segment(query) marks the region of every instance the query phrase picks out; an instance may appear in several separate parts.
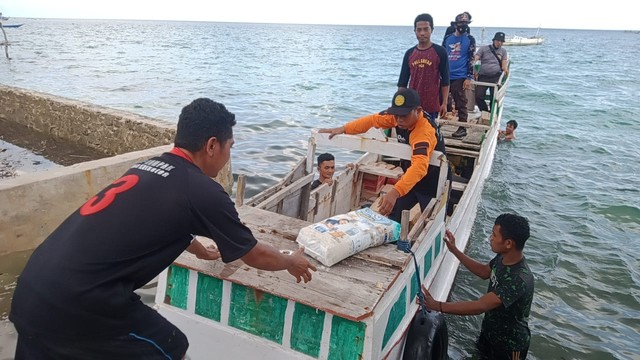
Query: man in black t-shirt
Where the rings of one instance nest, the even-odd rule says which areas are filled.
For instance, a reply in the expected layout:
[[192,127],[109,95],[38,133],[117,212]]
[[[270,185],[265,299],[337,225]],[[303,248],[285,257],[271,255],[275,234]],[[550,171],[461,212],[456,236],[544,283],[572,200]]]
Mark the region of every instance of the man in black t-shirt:
[[333,184],[333,176],[335,172],[335,158],[332,154],[328,153],[321,153],[317,158],[317,167],[319,175],[319,178],[312,182],[311,187],[312,190],[324,183],[331,185]]
[[462,302],[447,302],[435,301],[424,286],[425,301],[423,305],[430,309],[446,313],[461,315],[474,315],[485,313],[477,345],[482,359],[501,360],[524,360],[527,355],[531,338],[528,322],[534,291],[534,277],[522,252],[526,241],[530,234],[529,224],[526,218],[513,214],[502,214],[496,218],[490,238],[491,250],[497,254],[489,263],[483,264],[467,256],[456,247],[455,238],[451,232],[446,231],[445,242],[452,254],[456,256],[465,267],[482,279],[490,279],[487,293],[477,300]]
[[[184,334],[151,308],[142,303],[134,291],[149,282],[186,250],[205,260],[214,260],[220,257],[225,263],[239,259],[253,267],[271,271],[286,270],[300,281],[309,282],[313,268],[300,249],[291,255],[283,255],[277,249],[256,240],[249,229],[241,223],[234,205],[220,184],[213,179],[229,160],[236,117],[222,105],[209,99],[201,98],[184,107],[178,121],[174,149],[158,157],[136,164],[121,177],[89,200],[65,220],[33,253],[19,279],[15,290],[10,318],[19,333],[15,359],[181,359],[186,353],[188,342]],[[196,234],[216,240],[217,248],[207,248],[195,239]]]

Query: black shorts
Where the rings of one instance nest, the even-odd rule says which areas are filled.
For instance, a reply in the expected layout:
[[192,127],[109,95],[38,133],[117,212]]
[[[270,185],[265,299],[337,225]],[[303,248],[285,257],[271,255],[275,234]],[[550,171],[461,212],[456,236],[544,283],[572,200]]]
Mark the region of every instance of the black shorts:
[[122,335],[111,338],[85,339],[74,339],[45,336],[27,333],[18,329],[18,338],[15,356],[15,360],[71,360],[75,359],[82,360],[90,359],[101,360],[125,359],[148,360],[179,360],[184,358],[189,344],[185,335],[175,326],[151,308],[144,306],[149,310],[143,310],[141,314],[136,314],[137,322],[134,330]]

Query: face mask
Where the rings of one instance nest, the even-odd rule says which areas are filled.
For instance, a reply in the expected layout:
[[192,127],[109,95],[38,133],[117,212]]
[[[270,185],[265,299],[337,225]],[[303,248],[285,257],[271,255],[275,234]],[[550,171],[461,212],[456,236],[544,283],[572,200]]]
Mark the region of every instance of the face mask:
[[457,31],[463,34],[469,31],[469,26],[467,25],[458,25],[457,27]]

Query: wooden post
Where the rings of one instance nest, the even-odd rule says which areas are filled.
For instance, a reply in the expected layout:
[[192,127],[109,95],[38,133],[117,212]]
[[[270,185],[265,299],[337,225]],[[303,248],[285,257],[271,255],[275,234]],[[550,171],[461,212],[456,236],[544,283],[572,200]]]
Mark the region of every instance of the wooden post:
[[410,211],[408,210],[403,210],[401,216],[401,227],[400,240],[404,241],[408,241],[409,228],[410,222]]
[[[299,214],[298,218],[306,221],[308,218],[309,208],[309,204],[311,189],[311,181],[305,185],[301,189],[300,197],[301,195]],[[313,168],[316,146],[315,137],[310,137],[308,142],[308,146],[307,157],[306,162],[305,175],[313,174]],[[311,176],[311,180],[314,178]]]
[[6,58],[9,59],[10,59],[8,52],[8,46],[9,44],[6,33],[3,26],[1,20],[0,23],[0,29],[1,29],[4,36],[5,41],[4,42]]
[[235,203],[236,207],[239,207],[243,205],[244,196],[246,180],[245,181],[246,175],[242,174],[238,176],[238,181],[236,189],[236,196]]

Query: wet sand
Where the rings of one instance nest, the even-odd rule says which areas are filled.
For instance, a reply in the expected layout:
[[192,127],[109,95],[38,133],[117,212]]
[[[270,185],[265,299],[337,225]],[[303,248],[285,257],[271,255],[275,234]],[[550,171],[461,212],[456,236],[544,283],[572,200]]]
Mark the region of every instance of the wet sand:
[[86,161],[103,158],[108,155],[94,149],[61,139],[57,139],[19,124],[0,118],[0,179],[17,176],[23,173],[43,171],[61,166],[66,166]]

